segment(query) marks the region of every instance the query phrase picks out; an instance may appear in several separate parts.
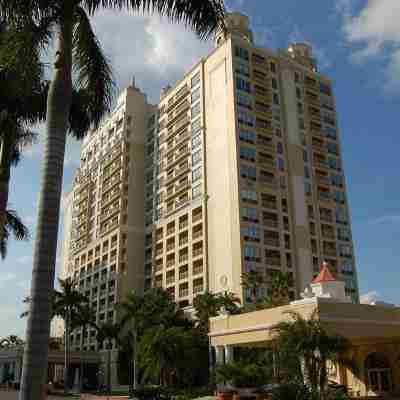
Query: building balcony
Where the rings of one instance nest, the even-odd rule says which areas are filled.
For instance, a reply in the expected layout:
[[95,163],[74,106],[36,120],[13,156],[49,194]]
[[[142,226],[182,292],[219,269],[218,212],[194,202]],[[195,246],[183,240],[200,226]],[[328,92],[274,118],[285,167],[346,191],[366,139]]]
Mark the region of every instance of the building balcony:
[[166,284],[169,285],[174,283],[175,281],[175,276],[171,276],[173,277],[167,277],[166,280]]
[[267,265],[276,266],[280,266],[281,264],[281,259],[277,257],[267,257],[265,261],[265,262]]
[[273,228],[277,228],[279,227],[279,223],[278,220],[270,219],[263,219],[263,225],[269,227]]
[[268,246],[276,247],[280,247],[280,243],[279,239],[269,238],[265,238],[264,240],[264,244]]
[[316,175],[315,177],[317,182],[324,185],[329,186],[331,182],[330,181],[329,177],[327,176],[320,175]]
[[271,168],[275,169],[275,160],[271,158],[259,157],[258,156],[257,163],[264,167]]
[[187,271],[183,272],[180,272],[179,275],[179,280],[184,280],[188,278],[189,274],[189,272]]
[[202,292],[203,292],[204,288],[204,286],[202,285],[198,285],[200,286],[194,286],[193,289],[193,294],[198,294]]
[[258,139],[257,141],[257,145],[270,152],[275,153],[275,147],[273,143],[265,140],[262,140]]
[[323,238],[332,239],[330,240],[335,240],[335,236],[334,232],[330,231],[322,231],[322,234]]
[[203,235],[203,231],[201,230],[199,231],[193,232],[192,237],[193,240],[195,240],[202,237]]
[[202,221],[202,214],[195,214],[197,215],[193,215],[192,219],[192,223],[196,223],[197,222]]
[[175,264],[175,259],[171,260],[167,260],[166,265],[167,268],[173,267]]
[[187,288],[185,289],[180,289],[179,292],[179,297],[188,297],[189,295],[189,289]]
[[203,267],[204,266],[200,266],[198,267],[194,267],[193,270],[193,275],[198,275],[202,274],[204,270]]
[[275,177],[271,177],[259,176],[258,181],[260,183],[272,187],[270,188],[275,188],[277,187],[277,183]]
[[201,249],[194,249],[192,253],[193,254],[193,258],[198,257],[203,255],[203,248],[199,248]]
[[188,254],[183,254],[185,255],[180,255],[179,258],[179,263],[183,263],[187,262],[189,257],[188,258]]
[[184,238],[179,240],[179,246],[183,246],[187,244],[188,242],[188,237],[186,237]]
[[332,257],[336,257],[337,253],[336,254],[336,249],[334,248],[324,248],[323,250],[323,254],[326,256]]
[[325,152],[327,151],[326,146],[322,143],[312,143],[312,146],[313,150],[320,152]]
[[167,245],[167,252],[175,250],[175,243],[171,245]]

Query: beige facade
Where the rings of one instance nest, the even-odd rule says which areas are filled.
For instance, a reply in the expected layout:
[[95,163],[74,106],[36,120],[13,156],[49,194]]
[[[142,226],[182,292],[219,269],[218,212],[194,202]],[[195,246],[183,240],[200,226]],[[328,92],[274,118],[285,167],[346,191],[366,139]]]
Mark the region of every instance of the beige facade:
[[[347,294],[358,300],[357,280],[333,89],[330,79],[318,73],[310,45],[294,44],[286,50],[273,51],[255,46],[247,17],[234,13],[227,16],[228,35],[217,34],[215,49],[172,87],[164,88],[158,106],[149,106],[140,90],[130,87],[122,94],[116,110],[99,130],[89,136],[83,147],[81,164],[74,187],[72,238],[65,269],[78,280],[83,292],[91,294],[84,274],[107,266],[100,294],[107,290],[114,274],[116,291],[96,300],[100,319],[114,318],[112,306],[116,299],[131,289],[140,290],[155,286],[164,287],[181,307],[189,307],[195,296],[207,290],[216,293],[232,290],[246,303],[249,296],[241,287],[241,273],[255,269],[263,273],[268,280],[278,270],[291,273],[294,284],[289,294],[294,300],[318,271],[322,261],[326,260],[334,273],[346,283]],[[100,283],[103,278],[99,270],[97,279]],[[102,144],[105,137],[112,145]],[[265,295],[267,286],[259,292]]]
[[349,340],[349,348],[340,358],[340,362],[329,366],[329,380],[345,385],[354,396],[378,396],[400,394],[400,370],[399,366],[400,352],[400,308],[384,306],[359,304],[349,304],[333,299],[315,298],[308,301],[301,301],[285,306],[238,315],[226,315],[211,319],[210,337],[212,346],[216,349],[217,361],[222,362],[227,361],[227,355],[233,355],[235,347],[260,347],[269,346],[274,339],[276,334],[274,327],[281,321],[291,319],[287,312],[295,312],[308,319],[314,311],[329,333],[342,335]]
[[[241,289],[241,274],[252,269],[258,270],[269,278],[278,270],[289,272],[295,282],[290,295],[295,299],[317,272],[322,261],[327,261],[331,269],[346,282],[347,293],[357,300],[358,291],[351,232],[333,90],[330,80],[317,72],[311,46],[304,44],[291,45],[287,50],[275,52],[254,45],[248,19],[240,14],[229,14],[228,19],[228,36],[217,35],[215,50],[172,88],[166,89],[162,96],[152,130],[150,147],[155,155],[150,157],[146,204],[147,216],[146,288],[153,284],[166,288],[183,307],[190,304],[194,296],[206,290],[213,292],[232,291],[245,301],[250,296]],[[195,243],[192,215],[196,211],[202,214]],[[150,159],[154,161],[156,172],[151,174]]]
[[[67,204],[63,251],[63,267],[62,276],[74,279],[79,290],[91,299],[90,305],[96,312],[97,323],[116,320],[114,305],[130,291],[135,290],[140,293],[143,289],[144,241],[144,164],[145,134],[148,115],[153,108],[146,102],[146,96],[133,84],[121,93],[114,111],[98,130],[91,132],[85,139],[82,147],[80,167],[77,172],[71,195],[73,199]],[[72,347],[94,350],[97,344],[93,328],[82,338],[82,332],[76,331],[72,338]]]

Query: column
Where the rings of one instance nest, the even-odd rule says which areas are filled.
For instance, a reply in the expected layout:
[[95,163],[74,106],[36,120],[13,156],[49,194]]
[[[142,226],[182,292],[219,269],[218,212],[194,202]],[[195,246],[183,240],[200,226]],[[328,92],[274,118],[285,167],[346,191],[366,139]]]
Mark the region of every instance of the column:
[[215,346],[216,360],[216,364],[219,365],[224,364],[224,347],[222,346]]
[[234,349],[232,345],[226,345],[224,346],[225,358],[225,363],[232,363],[234,360],[234,353],[233,351]]

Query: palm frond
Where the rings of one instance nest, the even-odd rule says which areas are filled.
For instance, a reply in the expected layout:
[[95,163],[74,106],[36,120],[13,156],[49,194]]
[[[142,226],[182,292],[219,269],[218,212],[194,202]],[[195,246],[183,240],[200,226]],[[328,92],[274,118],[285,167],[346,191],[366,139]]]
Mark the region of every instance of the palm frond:
[[4,226],[3,236],[0,242],[0,255],[2,259],[5,259],[7,252],[7,246],[10,235],[13,234],[16,240],[28,240],[30,235],[28,229],[22,222],[15,211],[11,210],[6,210],[6,222]]
[[102,119],[110,110],[112,103],[115,86],[110,65],[102,50],[99,42],[91,26],[90,21],[84,9],[78,7],[76,10],[76,22],[73,35],[74,63],[75,71],[77,75],[76,86],[78,90],[83,89],[85,94],[85,99],[87,103],[87,109],[90,121],[96,128]]
[[82,4],[88,11],[90,15],[102,8],[132,9],[133,11],[147,13],[157,13],[168,18],[171,22],[182,23],[186,26],[194,30],[200,38],[207,38],[218,28],[224,29],[224,19],[225,9],[223,0],[83,0]]
[[24,225],[22,221],[14,210],[7,210],[6,213],[6,220],[5,229],[12,233],[16,240],[28,240],[30,236],[28,228]]

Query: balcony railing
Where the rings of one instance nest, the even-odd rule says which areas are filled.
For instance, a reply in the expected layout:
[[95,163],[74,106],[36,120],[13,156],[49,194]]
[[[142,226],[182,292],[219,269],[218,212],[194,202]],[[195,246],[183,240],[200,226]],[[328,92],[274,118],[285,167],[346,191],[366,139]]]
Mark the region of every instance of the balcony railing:
[[180,272],[179,275],[179,280],[183,280],[188,278],[189,274],[188,271],[184,271],[186,272]]
[[203,231],[201,230],[199,231],[193,232],[192,236],[193,240],[194,240],[203,236]]
[[179,296],[181,297],[185,297],[189,296],[189,290],[188,288],[186,289],[180,289],[179,292]]
[[202,274],[204,269],[203,270],[203,266],[199,266],[201,267],[194,267],[193,270],[193,275],[197,275]]
[[202,214],[195,214],[197,215],[193,215],[192,220],[193,223],[197,222],[202,220]]
[[264,239],[264,244],[270,246],[276,247],[280,247],[280,243],[279,239],[267,238]]
[[268,226],[266,227],[278,228],[279,224],[280,223],[276,220],[270,219],[263,219],[263,225]]
[[265,261],[267,265],[272,265],[277,266],[281,265],[281,261],[280,258],[276,257],[270,257],[266,258],[266,261]]
[[203,248],[199,248],[201,249],[194,249],[193,252],[193,257],[197,257],[202,255],[203,253]]
[[179,261],[180,263],[187,262],[188,260],[188,254],[183,254],[185,255],[180,255],[179,257]]

